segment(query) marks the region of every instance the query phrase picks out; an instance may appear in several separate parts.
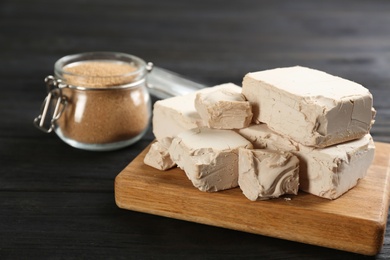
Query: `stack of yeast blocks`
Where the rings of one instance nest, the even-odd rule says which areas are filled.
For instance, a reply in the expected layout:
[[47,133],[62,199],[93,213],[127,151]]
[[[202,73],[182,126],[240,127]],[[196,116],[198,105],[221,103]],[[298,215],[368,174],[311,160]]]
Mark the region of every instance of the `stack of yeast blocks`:
[[190,94],[157,101],[154,106],[153,123],[153,131],[157,140],[151,147],[144,160],[146,164],[161,170],[166,170],[176,165],[184,171],[195,187],[203,191],[219,191],[239,186],[247,198],[253,201],[278,197],[284,194],[297,194],[298,189],[323,198],[336,199],[353,187],[364,177],[373,160],[375,147],[369,132],[374,121],[375,111],[372,105],[372,96],[368,90],[359,84],[312,69],[296,66],[249,73],[244,78],[242,88],[231,83],[224,84],[200,90]]

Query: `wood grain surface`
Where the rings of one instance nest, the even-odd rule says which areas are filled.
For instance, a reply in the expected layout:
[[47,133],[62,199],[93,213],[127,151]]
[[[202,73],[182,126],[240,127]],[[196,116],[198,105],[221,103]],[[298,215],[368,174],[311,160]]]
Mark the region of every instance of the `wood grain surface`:
[[[322,1],[300,0],[293,1],[245,0],[235,1],[209,0],[191,1],[169,0],[162,1],[152,0],[1,0],[0,5],[0,246],[0,259],[235,259],[366,259],[390,259],[390,231],[387,224],[382,248],[376,256],[368,256],[276,238],[121,209],[115,204],[114,183],[115,177],[155,139],[150,127],[143,139],[131,146],[117,151],[96,153],[75,149],[65,144],[54,134],[46,134],[33,127],[33,119],[37,116],[46,93],[44,78],[53,73],[55,62],[64,55],[93,51],[113,51],[133,54],[152,62],[157,66],[171,70],[199,82],[210,86],[227,82],[240,84],[246,72],[286,66],[300,65],[317,69],[358,82],[369,89],[374,98],[374,105],[377,110],[376,122],[371,132],[376,142],[390,142],[390,2],[385,0],[336,0]],[[353,235],[350,243],[358,243]],[[360,228],[354,231],[359,238]]]
[[332,201],[301,192],[296,196],[284,196],[278,199],[254,202],[250,201],[244,196],[239,188],[214,193],[202,192],[195,188],[181,169],[175,168],[165,171],[157,170],[142,163],[149,146],[115,178],[115,197],[117,205],[121,208],[227,228],[327,247],[368,255],[376,255],[382,247],[388,214],[389,203],[390,167],[390,144],[377,143],[375,160],[369,169],[366,177],[360,181],[358,185],[338,199]]

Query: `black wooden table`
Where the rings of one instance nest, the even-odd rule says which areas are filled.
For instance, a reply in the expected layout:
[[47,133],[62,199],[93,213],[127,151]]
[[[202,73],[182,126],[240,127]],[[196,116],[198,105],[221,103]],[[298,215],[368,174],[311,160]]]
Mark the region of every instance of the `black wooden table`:
[[241,83],[243,75],[248,72],[284,66],[300,65],[319,69],[360,83],[371,90],[378,113],[372,132],[375,141],[390,142],[390,2],[385,0],[333,1],[249,1],[169,1],[137,0],[55,1],[1,0],[0,5],[0,248],[0,259],[171,259],[175,258],[192,259],[390,259],[390,231],[386,232],[382,251],[376,257],[367,257],[339,251],[266,237],[119,209],[114,202],[114,177],[154,139],[151,129],[144,138],[133,146],[113,152],[92,152],[75,149],[65,144],[54,134],[45,134],[34,127],[32,121],[38,113],[45,94],[44,77],[53,73],[54,61],[68,54],[90,51],[114,51],[130,53],[210,86],[227,82]]

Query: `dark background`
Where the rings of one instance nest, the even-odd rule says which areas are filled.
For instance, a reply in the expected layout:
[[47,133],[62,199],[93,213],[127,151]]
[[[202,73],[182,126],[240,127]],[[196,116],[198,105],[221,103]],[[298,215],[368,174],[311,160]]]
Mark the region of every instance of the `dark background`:
[[240,84],[246,72],[285,66],[302,65],[322,70],[357,82],[369,88],[373,95],[377,116],[372,132],[375,141],[390,142],[390,2],[385,0],[317,1],[304,0],[292,1],[226,1],[86,0],[48,1],[0,0],[0,251],[0,259],[170,259],[175,258],[200,259],[390,259],[390,234],[387,230],[382,251],[375,257],[366,257],[345,252],[181,221],[119,209],[115,204],[113,184],[115,176],[153,140],[152,130],[137,144],[121,150],[110,152],[89,152],[76,149],[65,144],[54,134],[45,134],[34,127],[32,123],[46,94],[43,79],[52,72],[55,61],[65,55],[88,51],[115,51],[133,54],[199,82],[209,85],[231,82]]

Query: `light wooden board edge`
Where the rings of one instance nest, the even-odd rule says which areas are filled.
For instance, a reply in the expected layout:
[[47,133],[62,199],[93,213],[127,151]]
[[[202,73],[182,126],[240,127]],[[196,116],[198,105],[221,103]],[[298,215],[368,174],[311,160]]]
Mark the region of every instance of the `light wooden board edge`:
[[387,220],[389,204],[389,191],[390,179],[389,164],[390,144],[376,143],[376,152],[373,164],[368,171],[367,176],[353,189],[337,200],[331,201],[302,192],[295,196],[290,196],[272,200],[252,202],[246,199],[238,188],[216,193],[205,193],[194,188],[183,172],[177,168],[163,172],[150,167],[142,163],[149,146],[121,172],[115,179],[115,196],[116,204],[121,208],[199,223],[268,236],[325,247],[367,255],[376,255],[382,247]]

